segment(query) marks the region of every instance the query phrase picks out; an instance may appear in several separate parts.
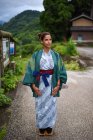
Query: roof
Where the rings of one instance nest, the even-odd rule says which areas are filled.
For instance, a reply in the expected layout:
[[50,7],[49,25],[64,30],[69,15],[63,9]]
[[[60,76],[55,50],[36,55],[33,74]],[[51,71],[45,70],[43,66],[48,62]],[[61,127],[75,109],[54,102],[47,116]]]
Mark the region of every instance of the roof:
[[0,37],[10,38],[11,40],[15,42],[15,41],[11,33],[9,32],[5,32],[7,31],[0,30]]
[[81,18],[85,18],[89,20],[93,21],[93,19],[90,17],[84,14],[80,14],[82,15],[76,17],[71,20],[71,22],[77,20]]
[[71,31],[88,31],[93,32],[93,26],[73,26],[72,28],[71,26]]

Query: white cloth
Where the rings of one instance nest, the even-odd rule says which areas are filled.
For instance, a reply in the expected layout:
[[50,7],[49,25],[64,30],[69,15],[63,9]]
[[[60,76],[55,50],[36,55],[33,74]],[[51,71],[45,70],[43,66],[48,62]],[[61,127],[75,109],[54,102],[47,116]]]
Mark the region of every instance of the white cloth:
[[[36,126],[39,128],[45,128],[49,127],[53,128],[54,124],[55,126],[56,118],[56,97],[51,96],[52,85],[51,80],[52,82],[52,75],[50,75],[47,79],[49,83],[49,86],[47,87],[46,88],[42,79],[42,76],[40,76],[40,83],[39,88],[42,94],[43,95],[36,98],[35,99],[36,115]],[[46,70],[51,69],[53,69],[54,65],[54,64],[50,50],[48,53],[45,53],[43,50],[42,56],[40,62],[40,69]]]

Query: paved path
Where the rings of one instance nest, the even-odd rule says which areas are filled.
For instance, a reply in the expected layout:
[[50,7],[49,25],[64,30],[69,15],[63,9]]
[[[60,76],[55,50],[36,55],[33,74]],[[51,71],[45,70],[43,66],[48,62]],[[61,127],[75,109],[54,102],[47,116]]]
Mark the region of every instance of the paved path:
[[93,47],[86,47],[82,46],[84,47],[77,47],[77,49],[79,52],[81,56],[83,56],[93,59]]
[[61,94],[60,98],[57,98],[58,108],[58,119],[56,123],[55,130],[54,128],[55,134],[52,136],[46,137],[42,137],[38,136],[37,131],[35,127],[35,108],[34,99],[32,96],[30,88],[22,85],[20,84],[18,88],[16,97],[11,107],[12,112],[9,124],[8,131],[7,135],[4,140],[93,140],[93,67],[92,69],[86,72],[74,72],[68,71],[68,89],[65,89],[61,90]]

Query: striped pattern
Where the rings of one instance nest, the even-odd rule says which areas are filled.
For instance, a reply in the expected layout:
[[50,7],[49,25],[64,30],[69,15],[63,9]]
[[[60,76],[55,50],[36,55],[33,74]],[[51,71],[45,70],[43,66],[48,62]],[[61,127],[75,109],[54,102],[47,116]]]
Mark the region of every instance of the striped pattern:
[[[53,128],[54,124],[55,126],[56,116],[56,97],[51,96],[51,92],[52,88],[51,84],[52,76],[51,74],[47,79],[49,83],[49,86],[47,87],[46,88],[42,80],[42,77],[40,77],[40,83],[39,88],[42,94],[43,95],[37,98],[35,98],[36,115],[36,126],[39,128],[45,128],[49,127]],[[54,64],[50,50],[48,54],[46,54],[43,50],[42,56],[40,62],[40,69],[48,70],[49,69],[53,69],[54,65]]]

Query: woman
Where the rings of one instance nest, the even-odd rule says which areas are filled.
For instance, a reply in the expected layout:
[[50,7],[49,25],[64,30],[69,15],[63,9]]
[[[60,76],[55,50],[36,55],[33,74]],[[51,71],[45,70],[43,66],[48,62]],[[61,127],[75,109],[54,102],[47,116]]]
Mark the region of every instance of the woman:
[[38,51],[33,54],[28,64],[25,76],[23,80],[23,84],[26,85],[30,86],[33,92],[33,97],[37,97],[35,98],[36,116],[36,125],[38,129],[39,127],[39,135],[52,135],[53,133],[53,128],[55,124],[56,120],[56,97],[59,97],[59,91],[62,87],[62,84],[67,82],[67,74],[64,66],[60,56],[58,53],[51,50],[52,39],[50,33],[48,32],[41,32],[43,33],[39,34],[39,38],[43,47],[43,49]]

